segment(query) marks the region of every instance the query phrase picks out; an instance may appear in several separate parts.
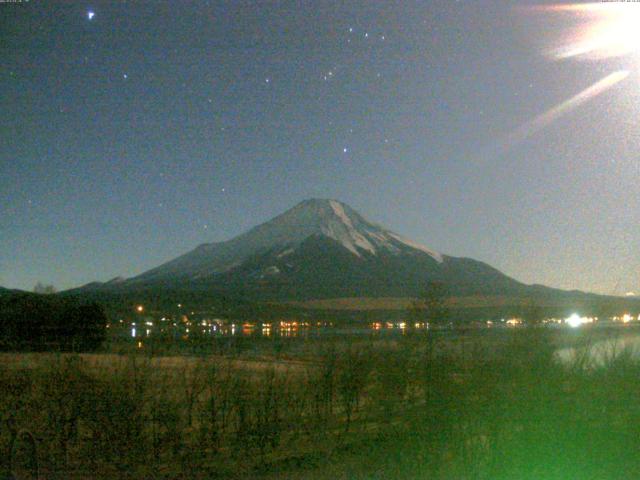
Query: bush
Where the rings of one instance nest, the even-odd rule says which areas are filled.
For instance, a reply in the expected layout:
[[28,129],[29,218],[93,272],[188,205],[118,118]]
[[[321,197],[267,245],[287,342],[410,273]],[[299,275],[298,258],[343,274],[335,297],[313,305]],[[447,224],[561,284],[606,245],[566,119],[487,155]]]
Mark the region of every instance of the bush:
[[107,319],[103,309],[98,304],[82,304],[72,298],[61,298],[50,295],[42,295],[23,293],[0,297],[0,350],[11,351],[42,350],[67,351],[91,351],[97,349],[105,339]]

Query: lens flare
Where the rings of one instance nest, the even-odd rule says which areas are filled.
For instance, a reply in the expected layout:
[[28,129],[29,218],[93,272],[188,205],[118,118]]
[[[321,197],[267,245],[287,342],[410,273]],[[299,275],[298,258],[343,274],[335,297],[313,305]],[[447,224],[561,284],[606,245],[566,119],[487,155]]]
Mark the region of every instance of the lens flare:
[[578,107],[578,106],[595,97],[612,87],[627,77],[630,71],[625,70],[621,70],[612,73],[570,98],[551,108],[527,122],[523,124],[510,134],[505,141],[505,146],[507,149],[517,144],[546,127],[559,118]]
[[597,3],[584,3],[562,4],[531,7],[527,10],[547,14],[566,16],[572,25],[564,30],[555,41],[556,45],[548,50],[548,54],[554,59],[577,58],[593,60],[624,56],[640,51],[640,3],[634,2],[601,2]]

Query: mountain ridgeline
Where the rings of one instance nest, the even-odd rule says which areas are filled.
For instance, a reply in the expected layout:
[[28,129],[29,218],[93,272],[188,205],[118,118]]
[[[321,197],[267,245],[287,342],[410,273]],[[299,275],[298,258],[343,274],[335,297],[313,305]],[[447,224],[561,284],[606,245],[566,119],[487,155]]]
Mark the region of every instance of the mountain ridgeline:
[[578,292],[566,292],[541,286],[525,285],[480,261],[443,255],[367,220],[349,206],[336,200],[312,199],[303,201],[284,213],[228,241],[204,244],[177,258],[133,278],[86,285],[80,290],[97,292],[182,291],[222,294],[262,301],[295,301],[349,297],[413,297],[422,294],[427,283],[435,281],[445,285],[450,296],[491,296],[582,297],[588,295]]

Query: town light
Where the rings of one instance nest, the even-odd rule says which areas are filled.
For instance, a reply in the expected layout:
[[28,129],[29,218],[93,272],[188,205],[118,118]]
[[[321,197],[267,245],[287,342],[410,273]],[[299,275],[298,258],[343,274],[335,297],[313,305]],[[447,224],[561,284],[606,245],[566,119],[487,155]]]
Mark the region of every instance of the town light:
[[565,320],[565,321],[570,327],[575,328],[579,327],[583,322],[583,320],[578,314],[574,313]]
[[572,315],[565,319],[565,323],[571,327],[576,328],[584,324],[589,324],[597,321],[597,317],[580,317],[577,313],[573,313]]

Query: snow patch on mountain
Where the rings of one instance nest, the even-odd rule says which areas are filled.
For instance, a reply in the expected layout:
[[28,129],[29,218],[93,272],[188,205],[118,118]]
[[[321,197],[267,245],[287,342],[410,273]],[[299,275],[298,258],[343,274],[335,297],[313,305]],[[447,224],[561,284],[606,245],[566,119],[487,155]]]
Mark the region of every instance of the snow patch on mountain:
[[165,278],[178,278],[205,279],[217,274],[230,271],[253,256],[272,252],[278,260],[291,254],[306,240],[315,236],[324,236],[332,239],[360,259],[363,255],[376,256],[385,252],[400,256],[414,249],[425,253],[442,263],[442,255],[396,234],[375,223],[369,221],[347,205],[335,200],[323,199],[309,199],[301,202],[282,214],[228,241],[201,245],[194,250],[130,280],[129,282],[156,281]]
[[330,200],[329,203],[332,208],[334,212],[344,223],[348,227],[352,229],[354,228],[351,220],[345,212],[343,206],[335,200]]
[[283,257],[289,255],[294,252],[294,249],[292,248],[287,248],[276,256],[278,259]]
[[426,247],[369,222],[346,206],[336,200],[329,200],[330,214],[327,222],[321,228],[323,234],[337,241],[359,258],[363,250],[375,256],[382,249],[398,255],[401,251],[398,243],[425,253],[439,262],[443,261],[442,256]]
[[434,251],[422,245],[405,238],[392,232],[388,232],[386,233],[396,240],[410,247],[421,251],[428,254],[437,261],[442,264],[443,258],[441,254]]
[[359,248],[365,250],[374,255],[375,255],[376,251],[375,247],[360,233],[354,228],[350,221],[347,225],[341,217],[341,222],[330,222],[329,225],[323,226],[321,228],[322,233],[338,242],[358,257],[362,256],[358,249]]
[[280,273],[280,269],[276,266],[270,266],[265,270],[265,274],[268,275],[275,275]]
[[324,222],[320,226],[321,233],[337,241],[355,255],[359,257],[361,256],[359,249],[367,251],[371,254],[375,256],[376,250],[373,244],[361,233],[358,230],[342,204],[334,200],[329,200],[328,203],[330,210]]

